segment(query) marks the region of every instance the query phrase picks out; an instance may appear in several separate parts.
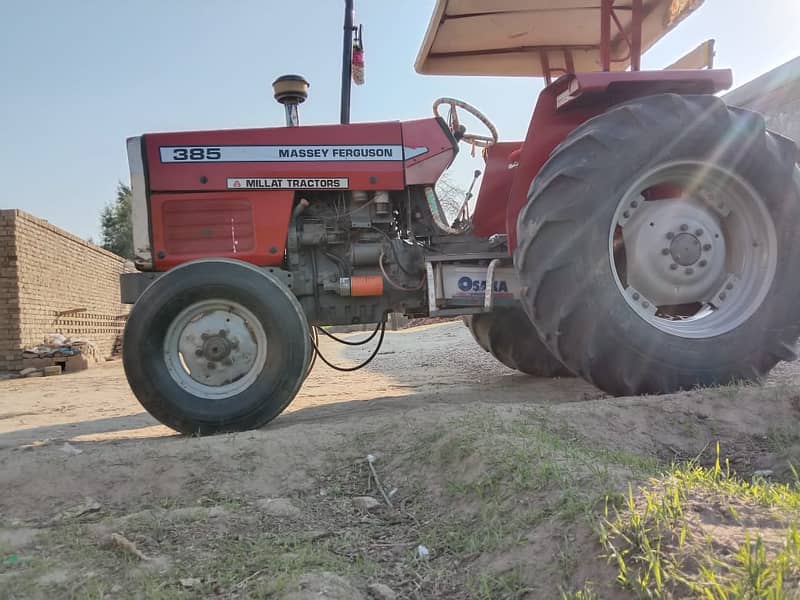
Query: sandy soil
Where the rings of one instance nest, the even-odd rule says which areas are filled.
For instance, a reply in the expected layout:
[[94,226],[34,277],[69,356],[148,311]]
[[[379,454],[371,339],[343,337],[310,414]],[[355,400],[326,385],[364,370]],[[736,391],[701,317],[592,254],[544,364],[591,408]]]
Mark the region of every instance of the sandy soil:
[[[603,395],[580,380],[536,380],[508,369],[478,348],[466,329],[459,321],[396,332],[388,332],[382,350],[368,368],[352,373],[338,373],[319,361],[300,393],[286,411],[270,427],[284,427],[311,419],[340,417],[345,420],[365,411],[383,410],[402,411],[430,403],[440,403],[445,395],[449,404],[468,404],[478,400],[506,402],[571,402]],[[49,440],[95,441],[113,439],[157,437],[174,434],[143,411],[127,385],[121,363],[113,362],[76,374],[51,378],[35,378],[0,382],[0,449]],[[347,348],[323,337],[322,351],[341,365],[355,364],[368,355],[372,347]],[[355,333],[343,337],[357,339],[368,334]],[[396,402],[379,402],[396,397]]]
[[[595,477],[602,460],[604,484],[624,492],[639,462],[680,460],[700,456],[702,461],[713,461],[710,450],[717,441],[735,469],[746,476],[759,469],[771,469],[779,478],[800,455],[800,438],[795,432],[800,409],[797,365],[780,365],[764,387],[737,387],[696,391],[661,397],[609,398],[580,379],[541,380],[511,371],[478,348],[462,323],[454,322],[389,333],[379,356],[366,369],[344,375],[318,363],[296,399],[284,414],[260,431],[198,439],[178,436],[145,414],[129,390],[120,363],[106,364],[79,374],[0,382],[0,542],[21,554],[49,556],[38,536],[62,534],[61,517],[89,496],[102,507],[100,524],[87,524],[80,535],[126,529],[126,519],[145,508],[212,506],[218,516],[235,505],[262,514],[273,500],[287,498],[304,516],[291,527],[292,535],[336,527],[350,532],[352,516],[339,502],[364,492],[364,455],[374,453],[383,473],[399,491],[408,521],[383,516],[372,537],[359,533],[347,548],[328,548],[337,558],[372,548],[409,548],[441,531],[436,523],[457,513],[486,515],[469,494],[491,474],[493,455],[522,438],[537,441],[520,449],[524,468],[548,458],[547,484],[512,464],[509,487],[526,482],[517,498],[503,497],[496,510],[499,519],[511,518],[524,496],[525,508],[563,506],[565,488],[580,496],[597,479],[549,479],[549,473],[589,462],[585,477]],[[603,562],[588,566],[596,557],[589,527],[578,526],[547,508],[546,517],[525,522],[525,538],[508,544],[480,542],[484,552],[448,543],[435,555],[439,570],[421,570],[403,554],[379,559],[374,570],[347,575],[354,586],[341,597],[362,597],[367,582],[376,577],[398,589],[404,598],[516,597],[555,598],[560,591],[603,576]],[[67,550],[36,588],[56,594],[86,586],[99,569],[69,563]],[[220,576],[194,588],[176,584],[175,597],[248,597],[263,576],[230,585]],[[176,540],[133,528],[128,534],[150,552],[172,555],[168,579],[188,569],[176,570],[185,541],[175,528]],[[511,568],[521,594],[494,594],[490,575],[487,595],[476,592],[475,574],[507,574]],[[370,349],[346,348],[323,339],[323,352],[341,364],[351,364],[366,357]],[[239,513],[222,529],[242,540],[257,526]],[[104,566],[110,578],[137,578],[127,563]],[[195,530],[193,540],[223,533]],[[87,597],[117,597],[106,588]],[[566,546],[573,548],[567,573],[564,560]],[[459,489],[464,501],[453,501],[452,489]],[[265,529],[273,536],[274,520]],[[4,574],[0,567],[0,599]]]

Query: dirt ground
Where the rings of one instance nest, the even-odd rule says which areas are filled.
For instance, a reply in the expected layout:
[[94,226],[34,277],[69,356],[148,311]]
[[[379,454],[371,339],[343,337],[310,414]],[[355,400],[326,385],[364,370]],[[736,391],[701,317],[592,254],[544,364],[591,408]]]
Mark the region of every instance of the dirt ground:
[[[388,333],[382,350],[370,366],[355,373],[337,373],[319,362],[288,411],[260,431],[206,438],[179,437],[144,413],[127,386],[121,364],[113,362],[78,374],[0,382],[0,561],[0,598],[62,597],[511,598],[567,598],[591,583],[603,598],[632,597],[616,588],[594,537],[590,516],[610,494],[624,492],[668,463],[697,457],[708,462],[715,443],[737,472],[747,477],[764,468],[783,478],[800,455],[800,380],[797,365],[779,365],[764,387],[726,387],[659,397],[609,398],[580,379],[540,380],[509,370],[478,348],[462,323],[453,322]],[[370,353],[322,340],[323,353],[341,364],[352,364]],[[383,500],[364,457],[374,455],[374,466],[390,500]]]

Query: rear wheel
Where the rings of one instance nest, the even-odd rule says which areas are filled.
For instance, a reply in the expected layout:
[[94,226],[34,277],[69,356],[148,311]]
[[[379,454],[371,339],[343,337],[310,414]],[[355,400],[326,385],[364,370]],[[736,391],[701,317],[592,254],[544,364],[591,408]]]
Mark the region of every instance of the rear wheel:
[[661,392],[761,378],[780,360],[796,359],[795,342],[800,334],[800,279],[795,274],[800,255],[800,179],[795,165],[796,145],[765,130],[763,118],[753,113],[730,108],[716,97],[661,95],[631,101],[583,124],[557,148],[532,184],[527,207],[520,213],[515,263],[523,285],[523,306],[551,351],[566,365],[603,390],[617,395]]
[[508,367],[534,376],[545,377],[561,377],[572,376],[571,372],[553,356],[547,347],[541,342],[535,329],[521,308],[500,308],[491,312],[465,316],[464,321],[478,344],[500,362]]
[[162,423],[181,432],[205,434],[256,428],[276,417],[292,400],[302,384],[311,357],[308,325],[300,304],[289,289],[273,276],[251,265],[237,261],[218,259],[193,262],[174,269],[156,280],[135,304],[127,323],[124,338],[123,361],[129,384],[144,408]]

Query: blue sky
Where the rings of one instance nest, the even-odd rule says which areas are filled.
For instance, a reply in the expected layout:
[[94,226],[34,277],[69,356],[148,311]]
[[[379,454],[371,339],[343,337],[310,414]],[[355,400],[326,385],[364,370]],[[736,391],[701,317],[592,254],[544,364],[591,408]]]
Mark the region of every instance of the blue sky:
[[[343,0],[132,0],[0,0],[0,173],[2,177],[1,208],[21,208],[84,237],[98,236],[98,212],[113,198],[117,180],[128,181],[124,139],[142,132],[280,125],[284,115],[271,98],[271,82],[279,73],[303,73],[311,83],[310,99],[300,108],[304,124],[337,122]],[[353,121],[408,119],[428,116],[433,99],[445,95],[462,98],[482,109],[495,122],[504,140],[524,137],[541,80],[526,79],[424,77],[413,72],[413,63],[435,1],[431,0],[356,0],[356,19],[365,25],[367,85],[353,88]],[[717,38],[717,65],[735,69],[735,81],[740,84],[799,54],[800,0],[707,0],[703,7],[645,55],[644,68],[661,68],[709,37]],[[468,173],[480,164],[463,151],[453,172],[457,180],[468,186]]]

